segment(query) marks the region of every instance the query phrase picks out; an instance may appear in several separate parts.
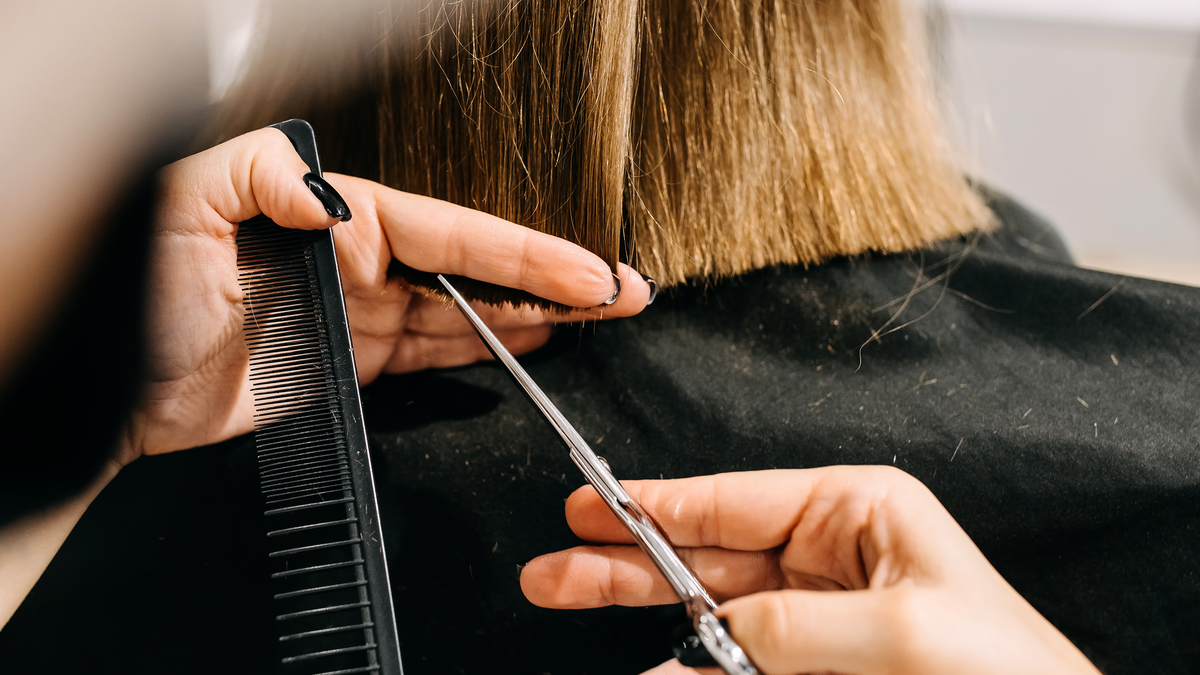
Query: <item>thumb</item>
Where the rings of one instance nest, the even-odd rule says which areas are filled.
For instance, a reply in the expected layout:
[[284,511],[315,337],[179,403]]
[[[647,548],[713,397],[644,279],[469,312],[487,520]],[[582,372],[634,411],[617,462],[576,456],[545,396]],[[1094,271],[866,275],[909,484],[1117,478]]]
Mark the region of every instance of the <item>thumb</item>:
[[758,593],[728,601],[715,612],[728,621],[732,635],[764,674],[771,675],[832,671],[848,675],[868,675],[895,667],[892,633],[887,627],[892,589],[887,590],[825,591],[788,590]]
[[207,175],[196,185],[207,186],[206,198],[210,205],[226,222],[237,223],[262,213],[281,226],[302,229],[325,229],[338,221],[313,191],[329,192],[344,206],[340,196],[323,180],[313,189],[304,179],[310,170],[283,133],[277,129],[265,128],[239,136],[212,149],[217,154],[216,161],[204,161],[196,167]]

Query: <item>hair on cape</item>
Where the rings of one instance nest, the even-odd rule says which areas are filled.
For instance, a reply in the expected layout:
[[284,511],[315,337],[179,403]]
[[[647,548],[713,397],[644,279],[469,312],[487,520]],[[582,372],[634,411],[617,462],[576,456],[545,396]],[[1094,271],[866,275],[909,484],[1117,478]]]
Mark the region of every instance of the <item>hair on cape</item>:
[[[403,0],[353,0],[322,4],[320,26],[292,0],[266,4],[256,56],[220,108],[210,140],[221,140],[281,119],[303,116],[315,126],[326,167],[471,207],[580,244],[614,265],[624,260],[665,287],[694,279],[715,279],[777,264],[812,264],[837,256],[907,250],[988,226],[990,213],[967,184],[941,131],[920,21],[906,0],[538,0],[414,3]],[[477,299],[500,302],[532,300],[511,290],[471,282],[462,290]],[[428,284],[429,278],[405,268],[409,281]]]

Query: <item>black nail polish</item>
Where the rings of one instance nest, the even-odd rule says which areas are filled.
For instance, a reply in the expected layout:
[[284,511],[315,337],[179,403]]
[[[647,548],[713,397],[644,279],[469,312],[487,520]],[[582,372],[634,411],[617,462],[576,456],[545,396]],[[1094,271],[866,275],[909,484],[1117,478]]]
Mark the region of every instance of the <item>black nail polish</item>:
[[614,289],[612,295],[603,303],[605,306],[614,304],[618,300],[621,289],[621,279],[617,274],[613,273],[614,285]]
[[516,563],[517,572],[519,577],[523,569],[532,559],[525,559],[527,560],[520,561]]
[[644,280],[650,285],[650,293],[649,298],[646,303],[646,306],[652,305],[656,298],[658,290],[656,281],[653,278],[639,272]]
[[311,171],[303,176],[303,180],[310,190],[321,202],[324,208],[330,217],[337,218],[344,222],[351,220],[352,215],[348,206],[339,193],[326,180]]

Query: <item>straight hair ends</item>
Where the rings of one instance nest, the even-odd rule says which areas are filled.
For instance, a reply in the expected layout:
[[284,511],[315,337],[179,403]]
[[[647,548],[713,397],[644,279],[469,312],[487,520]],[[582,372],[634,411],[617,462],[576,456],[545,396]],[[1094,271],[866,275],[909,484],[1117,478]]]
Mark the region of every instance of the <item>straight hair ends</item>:
[[[512,2],[412,3],[396,0],[320,3],[324,24],[359,29],[327,31],[326,48],[343,71],[317,65],[294,37],[305,30],[294,0],[280,0],[265,9],[266,29],[250,69],[222,106],[211,140],[220,140],[286,117],[305,117],[316,127],[328,168],[381,181],[391,187],[463,204],[582,245],[615,266],[621,259],[667,286],[695,279],[711,280],[777,264],[812,264],[837,256],[908,250],[990,225],[990,214],[957,169],[940,129],[923,37],[906,0],[532,0]],[[469,282],[462,290],[484,301],[542,302],[507,289]],[[409,281],[432,286],[431,277],[403,268]]]
[[895,0],[821,0],[702,3],[683,0],[648,0],[644,16],[631,188],[630,218],[641,265],[672,284],[689,277],[719,277],[781,263],[816,263],[834,256],[907,250],[973,230],[987,222],[987,212],[955,167],[939,127],[920,24],[906,15],[912,3]]

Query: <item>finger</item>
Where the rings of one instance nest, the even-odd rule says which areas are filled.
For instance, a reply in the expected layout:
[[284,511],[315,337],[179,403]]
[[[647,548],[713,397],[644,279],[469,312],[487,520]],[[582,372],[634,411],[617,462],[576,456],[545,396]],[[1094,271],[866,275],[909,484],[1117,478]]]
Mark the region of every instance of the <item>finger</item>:
[[646,308],[650,300],[652,290],[650,285],[637,271],[621,262],[618,266],[618,274],[621,279],[621,291],[617,301],[611,305],[597,305],[562,314],[550,314],[554,323],[573,323],[587,321],[595,321],[636,315]]
[[312,229],[329,227],[337,221],[329,216],[322,205],[305,184],[302,177],[309,172],[309,167],[299,156],[285,135],[277,129],[267,128],[245,134],[204,152],[171,165],[164,173],[169,182],[174,178],[188,196],[206,203],[226,223],[238,223],[262,213],[280,225],[297,228]]
[[[675,603],[681,601],[662,574],[639,548],[629,546],[580,547],[535,558],[521,572],[521,588],[531,603],[542,607],[568,609],[592,608],[611,605],[638,606]],[[712,548],[696,549],[677,549],[680,555],[710,591],[719,599],[779,588],[783,582],[775,551],[746,552]]]
[[728,620],[733,637],[763,673],[773,675],[830,671],[858,675],[901,671],[898,661],[901,646],[912,648],[914,634],[920,633],[922,623],[914,594],[908,589],[828,592],[789,590],[759,593],[729,601],[718,608],[717,614]]
[[[920,482],[891,467],[827,467],[814,469],[730,473],[673,480],[626,481],[621,484],[662,527],[675,545],[688,547],[713,546],[739,550],[762,550],[788,543],[803,521],[805,531],[819,537],[847,532],[852,541],[875,513],[875,506],[890,495],[901,493],[914,496],[909,509],[924,508],[926,500],[941,508]],[[627,530],[619,523],[593,489],[584,486],[571,495],[566,504],[567,521],[576,534],[590,542],[632,542]]]
[[[461,366],[493,358],[482,341],[475,334],[453,337],[429,336],[406,332],[397,342],[395,349],[383,371],[393,374],[433,368],[445,368]],[[551,334],[551,328],[548,324],[516,330],[498,332],[497,336],[511,353],[518,355],[530,352],[545,344]]]
[[[629,308],[616,305],[612,308],[601,308],[568,312],[559,312],[526,306],[514,307],[510,305],[497,306],[478,302],[471,302],[471,307],[485,324],[494,331],[512,330],[536,326],[594,321],[621,317],[630,314]],[[438,298],[419,297],[411,306],[406,318],[406,330],[430,336],[453,336],[474,335],[476,331],[456,307]],[[629,298],[629,305],[635,304],[637,299]]]
[[[635,285],[630,291],[623,290],[619,300],[614,305],[567,312],[560,312],[526,306],[514,307],[509,304],[499,306],[476,302],[470,302],[471,307],[485,324],[493,330],[513,329],[545,324],[570,323],[618,318],[635,314],[643,308],[648,297],[643,297],[642,288]],[[406,321],[406,329],[421,334],[448,336],[474,334],[475,330],[456,307],[438,298],[422,297],[412,305]],[[627,266],[621,264],[622,274],[640,279],[640,275]]]
[[[624,481],[622,486],[660,525],[675,545],[688,547],[713,546],[741,550],[764,550],[786,543],[799,518],[801,508],[820,476],[810,470],[733,473],[663,481]],[[571,495],[566,504],[567,521],[572,530],[583,539],[596,542],[632,542],[631,537],[592,488],[586,485]]]
[[[611,269],[601,258],[563,239],[526,228],[485,213],[435,199],[409,194],[371,183],[379,221],[387,234],[393,255],[405,264],[422,271],[456,274],[507,287],[521,289],[543,298],[573,307],[592,307],[603,304],[613,293],[614,283]],[[637,274],[625,268],[620,270],[622,295],[628,290],[634,299],[623,311],[640,311],[649,297],[651,287]],[[349,178],[329,176],[339,189]]]

